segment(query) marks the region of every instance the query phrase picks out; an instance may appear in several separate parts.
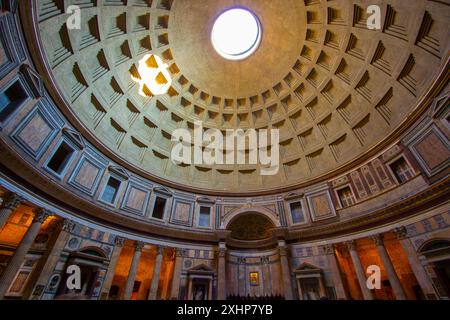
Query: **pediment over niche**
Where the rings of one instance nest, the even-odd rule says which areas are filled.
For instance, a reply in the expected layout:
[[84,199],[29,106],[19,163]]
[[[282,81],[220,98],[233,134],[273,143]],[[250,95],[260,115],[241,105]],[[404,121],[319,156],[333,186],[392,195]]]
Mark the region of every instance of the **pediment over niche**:
[[84,149],[85,147],[85,143],[83,137],[77,132],[71,129],[67,128],[63,128],[63,134],[67,137],[81,149]]
[[164,187],[155,187],[154,190],[155,193],[157,193],[167,196],[171,197],[173,196],[172,192],[168,189]]
[[293,192],[291,193],[290,193],[283,198],[286,200],[290,200],[302,198],[304,197],[304,193],[298,192]]
[[213,199],[206,197],[198,197],[197,200],[198,203],[213,204],[215,204],[216,201]]
[[448,112],[448,107],[450,103],[450,94],[444,94],[446,95],[436,98],[433,103],[432,110],[432,114],[433,118],[441,118],[445,117]]
[[122,178],[126,180],[130,179],[129,178],[129,174],[122,168],[117,166],[110,166],[109,169],[109,171],[118,175]]
[[36,98],[43,97],[44,95],[44,87],[42,79],[39,74],[32,69],[29,65],[25,64],[23,64],[20,68],[20,73],[22,73],[23,74],[33,93],[33,94]]
[[302,263],[294,272],[297,274],[320,274],[324,271],[322,269],[318,267],[308,263]]
[[209,274],[214,273],[214,270],[212,269],[208,266],[204,264],[200,264],[200,265],[194,267],[188,270],[188,273],[191,274]]

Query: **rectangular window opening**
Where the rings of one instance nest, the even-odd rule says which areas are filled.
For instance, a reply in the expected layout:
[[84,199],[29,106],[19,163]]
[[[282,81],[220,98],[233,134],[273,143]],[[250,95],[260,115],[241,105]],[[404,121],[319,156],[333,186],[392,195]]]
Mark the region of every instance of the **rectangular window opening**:
[[301,202],[295,202],[290,204],[290,209],[291,213],[292,221],[294,224],[301,223],[305,222],[304,217],[302,206]]
[[338,194],[341,205],[344,208],[349,207],[355,204],[356,202],[352,191],[350,187],[346,187],[338,191]]
[[199,226],[202,227],[210,227],[211,221],[210,222],[211,214],[211,208],[209,207],[200,206],[199,222]]
[[390,167],[395,176],[396,180],[397,178],[398,183],[402,184],[410,180],[414,177],[414,174],[410,167],[406,161],[403,157],[401,157],[390,165]]
[[152,217],[158,219],[162,219],[164,218],[165,208],[167,200],[163,198],[157,197],[154,205]]
[[118,193],[120,188],[121,182],[118,180],[112,177],[110,177],[102,195],[102,200],[108,203],[113,204],[114,204]]
[[60,175],[63,173],[71,157],[75,151],[72,147],[70,147],[67,143],[63,142],[61,144],[53,155],[49,162],[48,161],[47,168],[48,168],[57,174]]

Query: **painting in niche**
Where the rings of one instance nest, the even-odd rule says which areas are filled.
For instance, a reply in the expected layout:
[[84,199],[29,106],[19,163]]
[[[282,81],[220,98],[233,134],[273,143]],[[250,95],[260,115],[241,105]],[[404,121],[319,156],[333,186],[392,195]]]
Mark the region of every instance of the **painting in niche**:
[[251,272],[250,275],[250,284],[253,286],[259,286],[259,273],[257,272]]

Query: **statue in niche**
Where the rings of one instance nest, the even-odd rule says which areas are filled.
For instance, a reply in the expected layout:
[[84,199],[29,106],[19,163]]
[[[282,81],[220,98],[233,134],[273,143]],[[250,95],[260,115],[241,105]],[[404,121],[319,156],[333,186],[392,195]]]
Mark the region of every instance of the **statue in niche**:
[[198,285],[194,285],[194,289],[193,300],[199,301],[203,301],[207,300],[206,290],[206,286],[202,284],[196,284]]

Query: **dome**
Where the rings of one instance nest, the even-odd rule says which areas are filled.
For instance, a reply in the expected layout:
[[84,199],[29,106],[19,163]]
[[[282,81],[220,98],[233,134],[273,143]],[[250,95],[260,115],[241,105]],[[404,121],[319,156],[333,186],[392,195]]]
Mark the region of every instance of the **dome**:
[[[217,53],[211,40],[216,22],[236,6],[233,1],[219,0],[206,6],[200,1],[178,0],[155,6],[98,5],[82,8],[81,30],[72,33],[63,14],[41,19],[37,40],[49,79],[54,84],[64,112],[91,142],[95,143],[112,158],[140,175],[188,189],[213,193],[238,193],[275,192],[281,189],[292,189],[334,174],[375,153],[379,146],[394,140],[398,132],[402,131],[440,71],[439,54],[430,59],[426,50],[411,52],[406,31],[408,19],[390,7],[402,30],[392,27],[386,33],[368,29],[364,23],[365,13],[357,4],[351,6],[339,0],[334,6],[326,2],[308,2],[292,0],[243,2],[241,10],[254,19],[256,51],[244,60],[237,61],[224,58]],[[194,130],[195,122],[201,122],[201,130],[279,130],[280,153],[276,174],[261,177],[261,164],[250,161],[250,147],[242,150],[247,161],[211,165],[205,162],[173,163],[171,153],[174,143],[171,138],[175,129]],[[163,95],[140,94],[139,84],[132,80],[139,77],[140,60],[152,53],[164,62],[171,83]],[[416,7],[408,15],[424,15],[424,9]]]
[[[46,0],[34,1],[0,0],[0,299],[63,300],[406,300],[448,300],[450,224],[449,207],[450,116],[449,101],[449,1],[414,0],[385,0],[372,5],[365,1],[335,0]],[[66,272],[82,275],[81,287],[68,288]],[[367,280],[376,279],[372,287]]]

